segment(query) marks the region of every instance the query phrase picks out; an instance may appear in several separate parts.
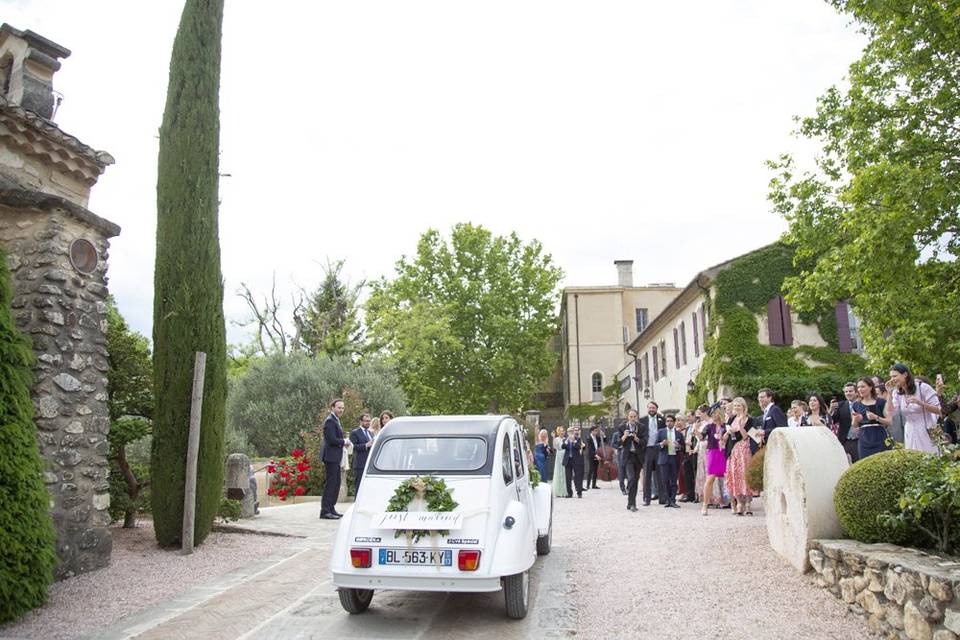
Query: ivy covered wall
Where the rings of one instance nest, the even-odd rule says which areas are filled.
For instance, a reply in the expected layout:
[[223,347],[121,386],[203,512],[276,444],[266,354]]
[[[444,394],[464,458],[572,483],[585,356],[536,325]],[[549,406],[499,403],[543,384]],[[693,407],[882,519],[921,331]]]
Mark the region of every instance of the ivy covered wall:
[[[778,404],[787,405],[794,399],[805,399],[810,392],[822,393],[828,403],[831,396],[841,395],[843,383],[865,374],[866,363],[859,355],[839,352],[837,325],[834,306],[799,315],[802,324],[816,324],[827,347],[762,345],[758,339],[759,327],[757,316],[766,315],[768,301],[780,295],[783,281],[788,276],[796,274],[791,247],[777,243],[741,257],[719,272],[713,282],[714,293],[710,302],[708,337],[705,343],[706,354],[698,372],[695,391],[688,396],[688,407],[707,402],[708,391],[728,386],[755,406],[757,391],[767,386],[775,392]],[[823,365],[810,367],[804,360]]]

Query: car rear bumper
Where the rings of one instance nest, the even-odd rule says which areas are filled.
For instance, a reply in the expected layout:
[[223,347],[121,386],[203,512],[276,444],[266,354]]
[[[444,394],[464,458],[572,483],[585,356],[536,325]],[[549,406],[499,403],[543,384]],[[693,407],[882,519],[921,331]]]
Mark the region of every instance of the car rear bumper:
[[501,590],[500,576],[489,577],[429,576],[388,576],[372,574],[349,573],[333,572],[333,584],[337,587],[382,590],[424,591],[445,592],[492,592]]

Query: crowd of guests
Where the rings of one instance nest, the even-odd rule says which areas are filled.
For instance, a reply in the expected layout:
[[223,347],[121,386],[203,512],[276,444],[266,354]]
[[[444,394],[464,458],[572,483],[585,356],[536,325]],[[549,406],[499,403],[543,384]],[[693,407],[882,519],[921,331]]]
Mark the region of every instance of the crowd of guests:
[[[666,509],[679,507],[678,502],[699,503],[702,515],[708,515],[708,507],[729,508],[738,516],[752,516],[752,501],[758,495],[747,483],[747,469],[752,459],[777,428],[825,427],[836,435],[852,463],[901,443],[905,448],[937,453],[939,443],[956,443],[957,429],[951,415],[960,408],[960,395],[947,400],[941,375],[934,382],[912,374],[908,367],[898,363],[891,368],[888,378],[865,376],[845,384],[841,396],[832,397],[829,402],[816,393],[791,402],[786,413],[777,405],[773,390],[761,389],[756,397],[761,412],[751,417],[747,401],[741,397],[721,400],[685,413],[661,415],[657,402],[648,402],[646,416],[631,409],[625,420],[605,436],[599,426],[593,426],[585,438],[578,427],[556,427],[552,440],[546,429],[539,432],[533,460],[543,478],[551,478],[555,496],[569,498],[597,488],[598,471],[604,462],[604,446],[613,447],[621,493],[627,497],[626,509],[636,512],[639,489],[645,507],[655,500]],[[547,468],[552,455],[553,468]]]

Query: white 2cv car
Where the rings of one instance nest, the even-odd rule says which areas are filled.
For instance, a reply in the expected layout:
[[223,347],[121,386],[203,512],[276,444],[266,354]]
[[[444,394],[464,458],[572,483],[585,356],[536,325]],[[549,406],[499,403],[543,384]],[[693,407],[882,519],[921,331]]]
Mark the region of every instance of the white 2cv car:
[[[523,428],[510,416],[437,416],[395,418],[378,434],[370,454],[356,501],[340,521],[330,564],[342,606],[351,614],[366,611],[375,590],[458,592],[492,592],[504,589],[507,616],[522,619],[528,610],[529,573],[537,555],[550,553],[553,503],[552,489],[545,481],[532,488]],[[417,477],[432,483],[442,480],[457,506],[446,514],[429,510],[423,495],[423,484]],[[411,478],[421,491],[405,510],[388,509],[388,505]],[[419,540],[405,531],[421,531]]]

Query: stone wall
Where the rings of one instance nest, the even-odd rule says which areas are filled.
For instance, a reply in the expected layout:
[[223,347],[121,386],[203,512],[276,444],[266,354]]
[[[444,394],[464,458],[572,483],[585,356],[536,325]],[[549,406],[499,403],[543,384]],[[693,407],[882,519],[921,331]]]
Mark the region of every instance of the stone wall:
[[850,610],[866,617],[866,623],[871,632],[892,639],[931,640],[956,640],[960,635],[960,562],[889,544],[865,544],[849,540],[817,540],[812,542],[809,559],[818,583],[849,605]]
[[[103,235],[62,209],[39,210],[0,206],[0,242],[8,254],[14,289],[12,309],[18,328],[31,338],[37,359],[32,392],[41,453],[48,463],[44,476],[51,499],[51,513],[57,533],[58,579],[105,566],[109,561],[112,543],[109,531],[108,434],[107,384],[108,354],[106,347],[106,262],[108,242]],[[74,268],[69,255],[71,241],[81,238],[90,241],[97,250],[98,265],[87,275]]]

